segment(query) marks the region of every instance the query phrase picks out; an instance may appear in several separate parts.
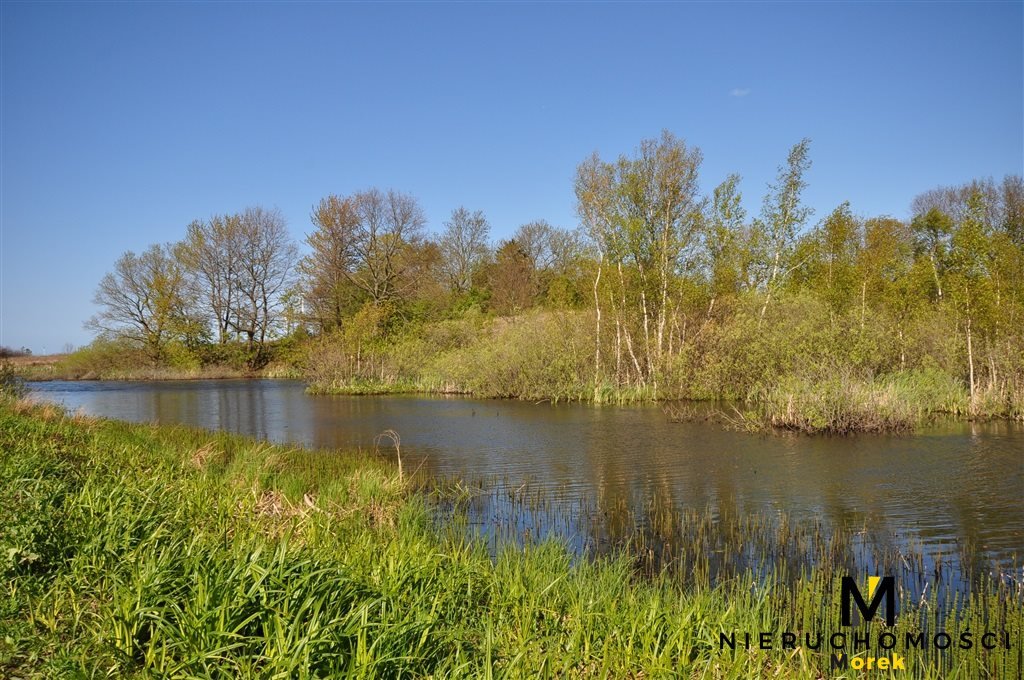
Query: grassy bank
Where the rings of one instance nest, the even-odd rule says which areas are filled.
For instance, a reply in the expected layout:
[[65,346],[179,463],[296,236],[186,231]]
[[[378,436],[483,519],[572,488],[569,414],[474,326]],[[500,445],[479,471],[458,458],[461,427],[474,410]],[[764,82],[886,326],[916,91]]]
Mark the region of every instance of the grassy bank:
[[[794,579],[789,587],[747,574],[713,583],[702,575],[684,580],[666,570],[645,576],[628,550],[590,561],[573,562],[565,549],[551,542],[488,551],[451,522],[438,528],[427,503],[384,455],[303,450],[177,427],[159,427],[71,417],[57,408],[4,399],[0,407],[0,552],[5,586],[0,601],[0,675],[7,677],[464,677],[818,677],[829,674],[829,654],[802,646],[795,650],[719,650],[720,632],[838,630],[838,575],[820,567]],[[944,628],[956,639],[961,631],[1006,630],[1014,649],[905,652],[910,677],[1017,677],[1021,672],[1020,640],[1024,618],[1020,592],[994,582],[982,582]],[[952,611],[933,595],[920,603],[903,600],[897,635],[936,625],[936,611]]]

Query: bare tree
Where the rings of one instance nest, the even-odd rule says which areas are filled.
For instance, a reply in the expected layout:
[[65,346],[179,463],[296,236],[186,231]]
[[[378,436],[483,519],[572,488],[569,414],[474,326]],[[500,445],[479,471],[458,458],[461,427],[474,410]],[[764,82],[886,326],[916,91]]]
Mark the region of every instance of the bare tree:
[[187,227],[186,237],[178,247],[177,252],[180,259],[192,275],[200,296],[204,299],[209,316],[213,318],[218,341],[223,344],[229,340],[238,297],[240,222],[240,215],[216,215],[205,221],[196,220]]
[[555,227],[544,220],[536,220],[519,226],[512,238],[529,258],[531,269],[535,272],[537,295],[542,296],[548,295],[553,281],[560,277],[571,280],[581,276],[580,259],[585,249],[582,233],[578,230],[571,230]]
[[358,222],[353,245],[357,266],[350,274],[350,279],[376,303],[389,301],[409,293],[415,283],[413,279],[403,276],[414,263],[409,249],[421,242],[426,220],[424,214],[415,198],[408,194],[390,190],[385,193],[376,188],[353,195]]
[[280,321],[281,297],[290,284],[297,255],[297,250],[286,229],[286,222],[278,210],[269,210],[258,206],[247,209],[239,215],[238,226],[236,287],[238,295],[232,325],[235,330],[246,338],[249,350],[256,351],[255,362],[264,360],[262,351],[267,340],[274,332]]
[[976,179],[960,185],[937,187],[921,193],[914,198],[911,205],[912,211],[915,217],[922,216],[933,210],[937,210],[949,217],[954,225],[958,225],[970,217],[971,210],[970,205],[973,196],[980,195],[984,198],[985,210],[983,217],[984,224],[989,227],[1001,223],[1003,218],[1002,202],[999,198],[1005,187],[997,186],[992,178]]
[[452,212],[438,243],[442,253],[444,273],[452,290],[462,293],[468,291],[472,286],[472,276],[487,260],[489,253],[488,243],[490,226],[482,211],[477,210],[472,213],[462,206]]
[[1002,228],[1009,236],[1013,242],[1019,246],[1024,247],[1024,179],[1019,175],[1006,175],[1000,188],[1001,192],[1002,216]]
[[303,296],[310,308],[310,315],[323,330],[340,326],[353,297],[353,285],[350,280],[350,274],[355,264],[355,239],[360,223],[354,200],[329,194],[313,208],[311,220],[316,229],[305,239],[312,251],[298,264],[303,284]]
[[552,266],[555,261],[555,239],[556,229],[543,219],[534,221],[521,225],[512,237],[531,261],[534,268],[538,270],[543,270]]

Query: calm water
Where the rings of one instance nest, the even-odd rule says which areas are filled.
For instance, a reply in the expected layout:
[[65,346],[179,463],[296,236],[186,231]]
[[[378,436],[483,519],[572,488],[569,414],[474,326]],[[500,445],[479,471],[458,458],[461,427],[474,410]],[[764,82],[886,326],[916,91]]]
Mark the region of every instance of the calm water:
[[91,414],[133,421],[189,424],[319,447],[372,448],[375,436],[388,428],[399,432],[407,469],[420,466],[432,474],[475,480],[500,479],[513,486],[524,484],[564,499],[595,499],[610,506],[639,506],[655,495],[680,507],[724,513],[786,513],[795,520],[810,520],[879,532],[932,554],[953,554],[962,544],[992,567],[1011,567],[1024,558],[1024,427],[1013,423],[949,424],[911,436],[818,437],[758,436],[726,431],[710,423],[671,423],[657,406],[619,408],[416,396],[309,396],[299,381],[235,381],[176,382],[51,382],[32,385],[39,396]]

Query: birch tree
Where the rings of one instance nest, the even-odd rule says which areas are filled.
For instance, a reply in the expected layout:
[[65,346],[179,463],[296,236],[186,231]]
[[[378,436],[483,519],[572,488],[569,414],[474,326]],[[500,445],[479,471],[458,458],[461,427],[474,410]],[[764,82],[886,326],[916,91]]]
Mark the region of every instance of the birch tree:
[[809,150],[810,140],[805,138],[791,148],[785,166],[780,167],[776,182],[770,186],[764,201],[761,218],[758,225],[764,236],[764,242],[767,247],[767,279],[765,285],[765,297],[759,317],[759,325],[762,321],[772,299],[790,267],[790,257],[798,234],[812,213],[810,208],[801,204],[801,195],[806,186],[804,176],[810,165]]
[[[666,331],[670,310],[670,291],[676,275],[697,245],[703,204],[698,197],[698,172],[702,157],[699,149],[688,147],[684,141],[665,131],[659,138],[643,140],[633,157],[622,155],[615,162],[605,163],[596,154],[578,167],[576,187],[578,212],[587,224],[609,265],[615,269],[618,289],[617,338],[621,335],[642,383],[651,382],[657,390],[657,375],[666,346]],[[639,301],[639,348],[635,347],[632,334],[621,318],[631,294]],[[635,273],[635,284],[630,281]]]

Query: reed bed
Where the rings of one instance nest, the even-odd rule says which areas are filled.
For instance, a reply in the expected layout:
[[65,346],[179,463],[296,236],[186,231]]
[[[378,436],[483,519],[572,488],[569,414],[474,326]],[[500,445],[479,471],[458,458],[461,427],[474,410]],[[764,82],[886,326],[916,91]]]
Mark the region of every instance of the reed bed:
[[[392,460],[370,452],[310,451],[178,427],[160,427],[72,417],[62,411],[3,399],[0,408],[0,556],[4,587],[0,600],[0,677],[195,677],[210,678],[417,677],[691,677],[734,678],[831,676],[828,653],[802,646],[794,650],[720,649],[721,632],[830,629],[839,625],[837,569],[847,569],[851,536],[753,518],[678,513],[659,507],[578,519],[531,490],[402,479]],[[900,591],[900,614],[893,632],[1000,630],[1012,640],[1011,649],[909,652],[907,677],[1020,677],[1024,611],[1020,581],[1011,575],[974,579],[967,590]],[[594,521],[595,543],[575,549],[550,532],[519,541],[497,535],[491,543],[466,533],[478,520],[471,507],[490,508],[487,493],[511,500],[503,531],[513,533],[528,525]],[[739,559],[759,540],[776,547],[763,558]],[[727,547],[721,563],[741,565],[713,575],[713,556]],[[665,559],[643,556],[643,545]],[[861,632],[878,633],[878,620]],[[793,558],[806,553],[809,567]]]
[[840,367],[807,375],[782,378],[770,384],[754,387],[742,402],[706,405],[695,402],[668,402],[662,407],[670,419],[677,422],[711,421],[736,430],[751,432],[771,432],[788,431],[810,435],[846,435],[858,433],[907,433],[943,417],[1020,419],[1020,396],[1007,385],[979,386],[973,402],[965,385],[945,374],[932,370],[909,371],[867,378]]

